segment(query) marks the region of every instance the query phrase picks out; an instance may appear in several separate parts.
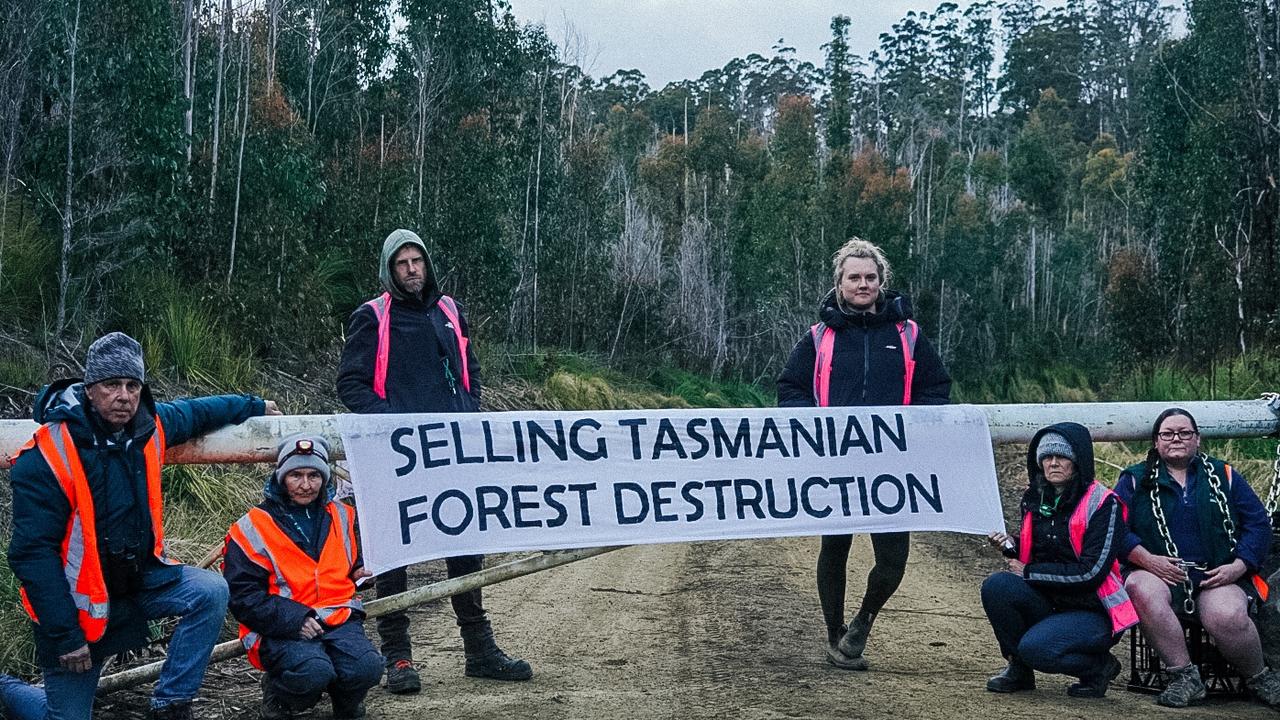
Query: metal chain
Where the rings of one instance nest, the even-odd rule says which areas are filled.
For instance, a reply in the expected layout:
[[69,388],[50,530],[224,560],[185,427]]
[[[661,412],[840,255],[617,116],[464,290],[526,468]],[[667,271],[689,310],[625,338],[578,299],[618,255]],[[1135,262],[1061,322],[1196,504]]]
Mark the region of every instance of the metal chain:
[[1223,517],[1223,528],[1227,535],[1230,546],[1230,551],[1234,553],[1237,545],[1235,524],[1231,518],[1228,506],[1228,500],[1221,486],[1221,482],[1216,473],[1206,454],[1200,453],[1199,457],[1208,475],[1208,481],[1214,501]]
[[1265,504],[1265,508],[1267,513],[1269,522],[1274,524],[1274,517],[1278,509],[1280,509],[1280,445],[1278,444],[1276,452],[1277,457],[1273,462],[1273,475],[1268,492]]
[[[1273,476],[1268,491],[1265,506],[1269,523],[1274,527],[1274,518],[1277,511],[1280,507],[1280,444],[1276,451],[1277,456],[1273,463]],[[1262,394],[1260,398],[1274,405],[1280,397],[1278,393],[1268,392]]]
[[[1158,493],[1159,483],[1153,482],[1150,491],[1150,495],[1153,512],[1157,527],[1165,544],[1165,549],[1169,556],[1176,558],[1180,557],[1178,549],[1171,535],[1168,524]],[[1196,606],[1189,575],[1184,568],[1184,576],[1182,582],[1184,593],[1183,610],[1188,615],[1194,614]],[[1149,471],[1153,477],[1158,477],[1158,460]]]

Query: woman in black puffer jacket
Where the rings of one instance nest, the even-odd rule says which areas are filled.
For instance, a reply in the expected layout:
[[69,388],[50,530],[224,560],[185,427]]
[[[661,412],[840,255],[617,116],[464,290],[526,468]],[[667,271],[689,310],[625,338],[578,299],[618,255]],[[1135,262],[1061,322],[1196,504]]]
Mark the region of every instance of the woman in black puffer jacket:
[[[936,405],[949,403],[951,380],[939,356],[912,319],[911,301],[904,295],[885,289],[891,277],[889,264],[879,246],[854,237],[833,255],[833,287],[822,303],[819,322],[798,341],[778,381],[778,401],[780,407]],[[860,610],[846,626],[844,620],[847,562],[853,535],[823,536],[817,569],[817,585],[827,630],[827,660],[839,668],[863,671],[869,666],[862,654],[875,617],[900,584],[909,552],[908,532],[871,534],[875,559]]]

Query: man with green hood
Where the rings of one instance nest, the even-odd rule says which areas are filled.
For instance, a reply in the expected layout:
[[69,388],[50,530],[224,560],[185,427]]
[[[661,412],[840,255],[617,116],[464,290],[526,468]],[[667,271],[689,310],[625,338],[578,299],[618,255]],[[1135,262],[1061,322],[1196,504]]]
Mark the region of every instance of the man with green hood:
[[[478,412],[481,392],[478,364],[471,348],[467,323],[457,302],[440,292],[424,242],[412,231],[398,228],[387,237],[382,248],[379,273],[384,293],[353,311],[336,381],[339,398],[353,413]],[[533,671],[526,661],[509,657],[496,645],[479,589],[451,597],[464,644],[467,676],[507,680],[528,680]],[[396,694],[419,692],[421,680],[413,665],[408,616],[402,612],[378,617],[377,626],[387,670],[387,689]],[[407,569],[399,568],[376,577],[376,587],[379,598],[407,590]],[[445,558],[449,579],[477,571],[483,567],[483,555]]]

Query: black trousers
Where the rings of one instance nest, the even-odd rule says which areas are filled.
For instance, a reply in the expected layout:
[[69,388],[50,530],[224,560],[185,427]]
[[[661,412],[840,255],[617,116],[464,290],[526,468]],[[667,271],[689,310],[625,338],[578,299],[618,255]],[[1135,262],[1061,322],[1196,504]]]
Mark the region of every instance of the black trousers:
[[[404,611],[378,617],[376,623],[383,656],[388,664],[401,660],[412,660],[412,649],[409,633],[410,620]],[[459,626],[464,636],[470,631],[478,631],[487,626],[488,622],[482,603],[481,589],[476,590],[451,596],[451,603]],[[381,598],[407,591],[407,568],[398,568],[375,577],[376,596]],[[445,558],[447,577],[451,579],[479,571],[483,566],[483,554]]]
[[[853,535],[822,536],[817,566],[817,587],[830,643],[838,641],[844,620],[847,565]],[[869,620],[877,614],[899,586],[904,574],[910,548],[909,532],[871,534],[875,563],[868,576],[866,589],[859,613]]]

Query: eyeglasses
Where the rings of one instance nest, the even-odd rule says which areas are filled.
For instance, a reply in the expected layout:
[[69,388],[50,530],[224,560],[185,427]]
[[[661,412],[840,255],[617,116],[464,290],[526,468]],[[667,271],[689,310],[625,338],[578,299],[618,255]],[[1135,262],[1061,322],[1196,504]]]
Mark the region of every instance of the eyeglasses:
[[1183,430],[1173,431],[1170,430],[1166,431],[1161,431],[1157,433],[1157,437],[1163,441],[1171,441],[1176,438],[1183,441],[1190,440],[1198,435],[1198,431],[1194,430]]

